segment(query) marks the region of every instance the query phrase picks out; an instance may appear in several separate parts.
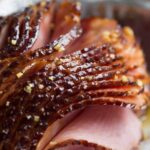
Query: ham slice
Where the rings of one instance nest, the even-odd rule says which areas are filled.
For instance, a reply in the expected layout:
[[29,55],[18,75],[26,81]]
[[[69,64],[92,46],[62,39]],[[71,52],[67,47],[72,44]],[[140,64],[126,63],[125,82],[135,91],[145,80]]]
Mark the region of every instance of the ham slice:
[[[53,15],[55,6],[55,3],[52,1],[51,3],[47,2],[42,2],[34,6],[27,8],[26,11],[21,13],[21,14],[25,14],[33,11],[34,10],[35,15],[31,15],[33,20],[40,11],[41,14],[44,10],[44,13],[40,19],[40,26],[39,34],[37,37],[36,42],[32,44],[32,49],[25,52],[24,51],[24,56],[16,55],[16,57],[10,58],[10,57],[0,61],[0,76],[1,80],[0,82],[2,86],[2,89],[0,86],[0,90],[2,91],[8,87],[15,78],[16,80],[16,76],[18,73],[27,72],[30,68],[30,76],[32,73],[31,69],[32,70],[34,71],[40,69],[45,63],[47,59],[51,61],[55,58],[56,57],[60,57],[65,49],[65,47],[81,34],[82,30],[80,28],[80,22],[79,24],[80,17],[80,13],[76,3],[71,3],[66,1],[62,3],[59,10],[62,13],[57,13],[56,17],[54,18],[58,21],[56,25],[55,23],[56,27],[59,21],[62,23],[62,26],[69,26],[63,31],[59,30],[59,34],[55,35],[55,39],[56,37],[58,38],[51,42],[50,38],[51,36],[50,32]],[[35,58],[38,57],[39,67],[38,66],[35,70]],[[68,17],[71,15],[68,15],[69,11],[72,14],[70,18],[67,22],[63,18],[64,16]],[[48,56],[53,54],[54,53],[55,57],[51,60],[51,57]],[[74,20],[74,17],[79,19],[78,20],[78,21]],[[56,50],[54,52],[54,50],[55,45],[56,46]],[[12,87],[11,91],[12,93],[14,88],[13,89]],[[43,62],[43,58],[41,57],[44,57],[44,64]],[[54,35],[56,31],[54,29]],[[3,56],[1,53],[0,57]],[[22,22],[26,21],[24,19]],[[1,98],[1,102],[2,100],[4,98]],[[21,17],[19,14],[19,18]],[[62,51],[58,51],[61,50],[62,47]],[[9,69],[9,73],[7,73],[8,71]],[[2,83],[5,85],[4,87]],[[28,61],[31,60],[32,58],[32,61]],[[31,36],[30,39],[31,41]]]
[[[3,18],[1,25],[1,29],[0,29],[2,32],[6,31],[0,36],[3,36],[0,47],[1,48],[0,53],[0,59],[4,59],[12,57],[15,57],[27,51],[32,49],[36,49],[44,46],[49,42],[50,34],[51,29],[50,26],[52,23],[53,15],[55,8],[55,3],[53,2],[48,2],[42,3],[42,2],[38,4],[25,9],[25,11],[17,13],[7,17]],[[8,23],[6,25],[5,21],[6,22]]]
[[[0,115],[2,122],[1,126],[3,130],[1,137],[2,137],[2,143],[5,148],[18,148],[35,147],[43,136],[46,129],[52,125],[56,121],[75,109],[79,109],[93,104],[106,105],[107,104],[119,105],[129,107],[135,106],[140,107],[146,102],[143,91],[143,85],[138,84],[136,79],[132,81],[123,79],[124,75],[128,77],[125,71],[126,67],[123,60],[125,58],[119,59],[119,58],[115,50],[110,46],[105,45],[99,48],[87,48],[68,55],[64,56],[59,59],[55,59],[49,63],[50,59],[46,63],[46,58],[42,62],[40,58],[35,58],[35,64],[34,69],[29,68],[30,74],[29,72],[16,80],[15,88],[13,88],[13,83],[10,91],[9,88],[4,94],[1,100],[5,104],[1,104]],[[59,51],[55,47],[51,47],[49,57],[56,56],[52,54]],[[38,69],[41,65],[45,66],[41,69]],[[119,78],[114,78],[116,74]],[[26,132],[26,136],[24,136],[23,132]],[[9,115],[13,112],[13,116]],[[7,124],[12,126],[4,126]],[[119,66],[114,64],[119,63]],[[23,110],[21,111],[13,111],[16,110]],[[57,129],[56,131],[53,135],[57,133]],[[114,57],[111,57],[113,53]],[[5,95],[8,96],[6,99]],[[119,71],[119,74],[116,72]]]
[[[37,34],[37,38],[30,49],[34,50],[38,48],[43,47],[48,44],[50,43],[50,39],[52,30],[52,26],[54,17],[54,12],[56,11],[55,8],[56,10],[55,6],[56,8],[55,4],[56,6],[55,2],[52,1],[51,3],[49,2],[41,2],[40,6],[41,8],[39,9],[42,9],[37,11],[45,11],[41,18],[40,17],[39,33]],[[58,35],[57,39],[59,37]]]
[[[126,70],[126,64],[124,64],[124,58],[120,59],[113,47],[105,45],[101,46],[103,47],[84,49],[68,55],[64,56],[59,59],[49,59],[59,52],[54,44],[49,49],[48,62],[45,56],[34,58],[35,64],[34,68],[29,68],[28,72],[16,80],[16,83],[11,85],[11,90],[8,89],[1,98],[2,104],[0,113],[2,124],[1,124],[3,131],[1,136],[3,141],[2,140],[3,147],[12,149],[19,148],[35,147],[36,146],[46,130],[50,126],[61,117],[63,117],[67,114],[75,109],[84,107],[93,104],[102,104],[100,105],[112,104],[132,107],[132,104],[138,107],[145,105],[145,100],[143,90],[143,85],[137,84],[137,80],[135,77],[132,81],[124,79],[124,75],[128,76],[124,70]],[[58,39],[58,43],[63,41]],[[118,74],[118,78],[114,77]],[[6,86],[5,82],[2,86]],[[13,116],[9,115],[13,112]],[[4,126],[7,124],[12,126]],[[21,111],[13,111],[16,110],[23,110]],[[26,136],[23,135],[25,131]],[[42,65],[42,68],[38,68]],[[12,87],[15,85],[16,88]]]
[[[77,145],[70,145],[56,149],[57,150],[95,150],[95,148],[89,146]],[[102,147],[100,150],[104,150]]]
[[36,148],[38,150],[44,149],[46,145],[48,145],[49,142],[56,134],[57,133],[62,129],[68,124],[77,116],[82,112],[82,109],[80,109],[75,111],[74,111],[65,116],[63,119],[59,119],[56,121],[51,125],[47,128],[43,136],[39,142]]
[[[126,61],[128,65],[129,69],[129,74],[131,74],[131,76],[137,76],[143,80],[143,78],[145,78],[144,80],[147,80],[148,76],[145,71],[146,71],[145,62],[143,53],[139,44],[136,40],[134,36],[134,34],[131,28],[127,27],[122,28],[122,27],[118,25],[116,21],[109,19],[103,19],[95,17],[95,18],[82,19],[81,24],[83,31],[82,35],[71,44],[68,47],[69,50],[74,51],[87,47],[95,46],[99,46],[106,43],[112,44],[113,46],[121,56],[126,57]],[[134,61],[136,59],[140,60],[138,62]]]
[[107,31],[107,33],[109,32],[120,31],[120,27],[115,20],[107,19],[102,19],[98,17],[92,17],[94,18],[90,18],[82,19],[81,21],[81,25],[83,29],[83,31],[82,35],[71,44],[69,45],[69,49],[71,49],[71,51],[74,51],[82,49],[86,47],[97,46],[101,45],[102,44],[106,43],[106,42],[105,38],[103,41],[103,36]]
[[84,147],[80,150],[85,149],[84,146],[89,146],[89,150],[91,146],[98,149],[99,150],[104,147],[109,149],[118,150],[130,150],[136,147],[138,144],[141,138],[141,126],[140,122],[132,111],[127,109],[128,108],[122,108],[115,106],[89,106],[69,124],[65,127],[51,140],[49,144],[45,149],[46,150],[51,150],[55,148],[57,150],[74,150],[75,148],[76,147],[70,145],[73,145],[83,146]]
[[59,3],[56,9],[56,11],[53,23],[53,30],[51,38],[51,41],[53,41],[57,39],[60,35],[64,34],[70,30],[74,26],[78,26],[80,25],[81,5],[79,2],[69,2],[69,0],[67,0],[60,3]]

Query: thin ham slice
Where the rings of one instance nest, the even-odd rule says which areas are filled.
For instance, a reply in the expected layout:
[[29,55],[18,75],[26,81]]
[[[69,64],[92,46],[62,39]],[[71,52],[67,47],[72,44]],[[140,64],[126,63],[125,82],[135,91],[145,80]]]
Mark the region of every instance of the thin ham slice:
[[[85,146],[89,145],[89,147],[96,147],[100,150],[103,146],[104,147],[115,150],[130,150],[135,147],[136,147],[139,142],[141,138],[141,126],[140,122],[132,111],[126,108],[122,108],[115,106],[89,106],[69,124],[54,137],[49,144],[45,149],[46,150],[50,150],[56,148],[56,150],[75,150],[85,149],[84,144]],[[83,145],[84,148],[79,147],[76,145]],[[72,145],[72,144],[77,146],[69,146]],[[65,147],[66,148],[61,148],[61,147]],[[65,146],[67,145],[68,147]]]
[[57,133],[62,129],[68,124],[78,115],[82,112],[82,109],[80,109],[75,111],[74,111],[65,116],[63,119],[59,119],[56,121],[51,125],[47,128],[43,136],[39,142],[36,148],[36,150],[39,150],[44,149],[44,148],[49,142],[56,134]]
[[[58,150],[96,150],[92,147],[88,147],[81,145],[68,145],[65,147],[55,149]],[[101,149],[99,150],[103,150],[105,149]]]
[[[42,47],[49,43],[50,43],[50,39],[52,27],[52,25],[55,9],[55,4],[56,3],[52,2],[49,4],[50,3],[45,3],[43,4],[43,8],[42,8],[43,10],[45,6],[46,7],[48,8],[48,11],[43,15],[45,16],[41,17],[39,29],[39,35],[38,33],[37,38],[35,42],[31,48],[33,49],[31,50],[34,50],[38,48]],[[50,6],[47,6],[48,4]],[[42,2],[41,3],[42,5]]]
[[52,29],[51,26],[54,14],[55,6],[55,2],[51,1],[53,2],[42,2],[37,4],[37,5],[26,8],[25,11],[16,13],[11,15],[7,17],[2,18],[0,21],[0,38],[1,36],[0,45],[0,60],[6,59],[8,58],[15,57],[32,49],[36,49],[45,46],[49,41],[51,29]]
[[70,30],[74,26],[78,26],[80,25],[80,21],[81,17],[80,19],[81,4],[77,2],[71,2],[68,0],[66,0],[61,3],[59,3],[56,9],[56,11],[53,23],[53,32],[51,37],[51,41],[53,41],[57,39],[60,35],[64,34]]
[[103,34],[110,32],[112,32],[116,31],[120,32],[120,27],[115,20],[107,19],[102,19],[98,17],[92,17],[94,18],[90,18],[82,19],[81,21],[81,25],[83,29],[83,31],[82,35],[71,44],[67,47],[72,51],[74,51],[85,48],[85,47],[98,46],[102,44],[102,43],[106,43],[105,38],[103,41]]
[[[92,18],[86,18],[81,20],[81,25],[83,29],[83,32],[81,36],[68,46],[69,51],[74,51],[87,47],[96,46],[100,47],[99,46],[106,43],[112,45],[120,55],[126,58],[125,61],[128,66],[128,74],[132,76],[134,76],[142,80],[144,80],[144,83],[147,83],[148,76],[146,72],[145,62],[144,57],[143,50],[142,52],[141,48],[134,35],[134,33],[131,28],[127,27],[122,28],[115,20],[109,19],[103,19],[98,17],[94,17]],[[134,60],[138,58],[138,62]]]

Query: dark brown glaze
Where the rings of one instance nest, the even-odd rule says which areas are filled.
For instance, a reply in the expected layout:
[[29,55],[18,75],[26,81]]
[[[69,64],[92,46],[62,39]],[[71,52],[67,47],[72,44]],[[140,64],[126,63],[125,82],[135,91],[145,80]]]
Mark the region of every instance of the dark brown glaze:
[[[53,29],[53,34],[52,36],[55,36],[56,41],[61,35],[68,33],[73,27],[75,31],[80,25],[80,11],[81,10],[77,9],[77,3],[71,3],[68,1],[64,1],[59,8],[60,9],[55,10],[55,5],[57,5],[53,2],[49,3],[50,2],[42,2],[34,6],[27,8],[24,12],[12,15],[12,16],[5,18],[1,18],[1,25],[5,24],[4,20],[5,21],[11,18],[10,24],[6,23],[8,27],[11,23],[16,28],[12,27],[13,31],[9,34],[14,34],[15,33],[14,37],[18,38],[18,34],[20,33],[20,36],[16,45],[13,45],[12,49],[8,48],[10,44],[9,44],[4,47],[7,47],[8,51],[3,50],[9,55],[11,55],[11,50],[15,57],[11,57],[7,56],[4,60],[0,60],[0,74],[3,74],[3,70],[4,71],[8,72],[10,69],[14,71],[14,67],[11,68],[12,64],[16,64],[16,61],[17,63],[19,58],[16,58],[23,53],[22,52],[30,53],[31,52],[26,49],[28,49],[32,51],[38,51],[32,53],[33,57],[34,57],[40,54],[40,55],[44,55],[44,51],[41,52],[41,49],[36,50],[38,49],[36,48],[43,47],[43,49],[49,48],[49,45],[45,46],[48,43],[52,42],[52,40],[50,32],[53,27],[56,26],[58,30],[58,24],[60,25],[61,23],[61,28],[65,28],[65,30],[59,30],[59,33]],[[36,38],[38,34],[38,38],[35,39],[35,42],[33,42],[32,36]],[[53,16],[55,16],[55,20],[58,20],[53,23]],[[65,17],[69,19],[67,21],[63,18]],[[21,19],[21,23],[17,21]],[[74,20],[75,17],[78,21]],[[77,35],[74,31],[75,34],[74,37]],[[20,25],[18,27],[18,24],[22,24]],[[57,32],[57,35],[54,33]],[[0,57],[3,57],[2,54]],[[32,29],[31,31],[31,27],[33,27]],[[13,38],[13,36],[10,37]],[[62,41],[65,42],[65,40]],[[23,17],[26,16],[25,18]],[[36,26],[34,25],[37,24]],[[41,29],[36,29],[39,28]],[[31,54],[26,54],[29,55]]]
[[64,148],[68,146],[69,145],[81,145],[88,148],[92,148],[96,150],[112,150],[108,148],[106,148],[106,147],[95,144],[82,140],[78,140],[70,139],[70,140],[60,143],[58,143],[58,144],[54,146],[50,146],[45,149],[46,150],[56,150],[61,147],[62,148]]
[[[6,30],[6,25],[7,21],[5,20],[8,20],[4,17],[0,17],[0,48],[1,48],[3,44],[3,40],[5,37],[4,31],[5,32],[4,30]],[[4,29],[4,27],[5,27],[5,28]]]
[[[99,48],[86,48],[80,51],[78,51],[70,55],[64,56],[59,59],[55,58],[52,63],[48,63],[42,68],[38,71],[34,72],[31,76],[26,79],[24,74],[21,80],[25,80],[25,82],[19,82],[18,87],[7,99],[5,105],[1,106],[1,110],[0,114],[2,122],[1,126],[2,130],[1,141],[1,146],[7,149],[35,149],[38,142],[42,136],[47,127],[59,118],[72,111],[75,109],[80,108],[93,103],[106,104],[108,103],[121,104],[125,103],[129,107],[136,104],[138,106],[142,105],[146,102],[141,93],[143,90],[143,86],[138,84],[137,80],[132,79],[131,81],[127,74],[127,70],[126,66],[124,62],[124,58],[119,56],[114,48],[108,45],[104,45]],[[141,103],[137,100],[142,97]],[[123,77],[126,75],[126,78]],[[26,136],[23,134],[26,133]]]
[[[103,19],[95,17],[96,18],[90,18],[84,19],[81,21],[81,25],[83,29],[82,35],[67,47],[71,51],[76,51],[77,49],[81,49],[85,47],[89,47],[91,45],[95,46],[99,46],[105,43],[113,44],[113,47],[116,48],[117,52],[122,56],[126,58],[125,60],[128,67],[129,72],[127,73],[131,76],[138,77],[136,78],[143,80],[144,84],[149,84],[149,77],[147,73],[146,68],[143,51],[142,50],[139,44],[135,38],[132,29],[128,27],[120,28],[122,27],[118,25],[116,21],[108,19]],[[139,61],[134,61],[137,60]]]
[[13,17],[8,17],[10,16],[1,18],[0,29],[0,48],[1,50],[6,41],[6,39],[8,35],[8,31],[10,27],[10,25],[13,19]]
[[[5,92],[3,92],[8,90],[10,85],[15,83],[17,78],[23,73],[28,72],[28,70],[33,68],[37,65],[35,64],[41,61],[46,63],[46,59],[50,59],[48,60],[55,59],[48,56],[53,53],[54,53],[55,57],[61,57],[58,55],[63,55],[63,51],[65,50],[65,47],[81,34],[80,23],[80,10],[75,9],[77,4],[76,4],[65,1],[66,2],[62,3],[60,7],[61,15],[56,14],[58,15],[55,17],[57,20],[57,24],[59,19],[63,25],[68,26],[63,32],[61,31],[59,32],[60,38],[57,39],[43,47],[38,49],[33,49],[36,48],[34,44],[31,50],[32,51],[27,51],[27,52],[20,56],[5,59],[0,61],[0,82],[1,86],[0,87],[0,91],[4,91],[0,93],[1,101],[0,103],[2,103],[3,99],[2,97]],[[44,7],[42,3],[42,9],[41,7],[41,3],[35,6],[43,10],[43,7],[49,9],[49,5],[45,5],[48,3],[44,3]],[[71,16],[66,14],[70,12],[71,12],[72,16],[69,20],[69,22],[66,22],[66,20],[63,20],[65,15],[66,16]],[[33,13],[32,9],[34,8],[32,7],[31,8],[27,8],[29,14],[30,10],[32,14]],[[74,19],[74,15],[75,16],[79,18],[77,23]],[[64,13],[63,11],[65,7],[67,7],[66,11]],[[68,12],[67,10],[68,8],[69,10]],[[28,26],[28,22],[26,22],[27,24]],[[23,41],[25,40],[27,39],[23,39]],[[37,11],[40,12],[40,10]],[[28,16],[27,19],[29,19]],[[53,48],[56,47],[55,49]],[[44,58],[45,60],[42,59]]]
[[[62,54],[65,49],[66,44],[67,45],[73,40],[80,35],[81,30],[80,29],[75,27],[66,34],[62,36],[57,40],[54,41],[54,42],[42,49],[40,49],[36,51],[32,51],[27,55],[23,57],[23,56],[18,57],[16,61],[16,58],[9,66],[9,68],[5,69],[9,71],[10,69],[14,70],[18,72],[17,74],[14,74],[14,72],[11,72],[12,77],[8,74],[2,77],[3,81],[2,79],[1,89],[5,89],[1,94],[1,98],[0,100],[1,106],[3,102],[1,101],[6,100],[7,100],[7,96],[11,95],[16,89],[17,86],[18,88],[18,84],[22,83],[29,79],[27,79],[27,78],[39,70],[49,62],[49,63],[55,59],[53,58],[55,58]],[[17,76],[21,73],[24,77],[22,78],[21,76]],[[41,53],[41,51],[46,52],[48,53]],[[4,75],[4,71],[3,74],[1,75]],[[3,117],[5,116],[0,116]],[[10,87],[11,85],[11,89]],[[3,98],[4,95],[4,99]],[[14,121],[13,123],[15,123]]]
[[[22,79],[22,75],[26,76],[26,78],[29,76],[40,67],[45,66],[47,62],[52,62],[56,57],[58,58],[63,55],[66,46],[81,34],[81,29],[78,27],[74,27],[74,28],[64,35],[63,35],[58,39],[54,41],[50,44],[42,48],[40,48],[34,51],[27,53],[23,56],[18,57],[14,58],[14,60],[10,63],[9,61],[9,65],[1,72],[0,77],[0,84],[1,82],[0,89],[1,93],[0,94],[0,105],[1,105],[6,101],[8,96],[15,90],[17,90],[15,88],[19,82],[23,82]],[[11,86],[12,88],[9,87]]]
[[[43,18],[45,18],[48,14],[50,19],[50,21],[49,23],[50,25],[53,17],[54,7],[54,2],[46,2],[44,3],[42,2],[34,6],[27,8],[22,12],[17,13],[7,17],[1,21],[2,23],[1,27],[3,28],[5,27],[3,22],[9,22],[6,20],[10,20],[10,23],[7,23],[8,26],[6,31],[5,31],[7,35],[3,40],[1,47],[0,54],[0,59],[4,59],[12,57],[15,57],[23,53],[32,48],[38,39],[40,35]],[[44,45],[40,44],[39,45],[34,48],[42,47]],[[51,28],[46,28],[48,29],[44,32],[50,32],[49,29]],[[47,36],[46,38],[45,36],[45,42],[46,40]]]
[[0,29],[4,28],[3,27],[3,25],[7,24],[6,23],[5,17],[0,17]]

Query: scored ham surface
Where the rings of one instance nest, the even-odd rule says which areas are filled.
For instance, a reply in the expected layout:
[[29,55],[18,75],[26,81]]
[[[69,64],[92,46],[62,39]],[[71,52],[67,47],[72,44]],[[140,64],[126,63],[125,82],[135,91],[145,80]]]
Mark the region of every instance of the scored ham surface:
[[[132,30],[128,27],[121,28],[114,20],[96,18],[82,19],[80,22],[80,4],[67,1],[57,4],[53,2],[42,2],[36,5],[26,9],[26,11],[9,16],[5,18],[0,18],[1,35],[0,48],[0,121],[0,150],[18,150],[22,149],[29,150],[35,149],[39,150],[46,149],[85,149],[86,146],[90,149],[105,149],[130,150],[138,145],[141,138],[140,122],[129,108],[139,110],[147,104],[147,81],[148,76],[146,71],[144,57],[141,49],[135,38]],[[40,18],[37,26],[34,22],[40,14]],[[23,39],[23,45],[18,43],[19,39]],[[26,20],[23,15],[30,13]],[[38,26],[39,29],[30,29]],[[30,26],[26,24],[29,23],[34,24]],[[14,25],[15,31],[11,30]],[[32,33],[37,31],[37,35]]]
[[3,22],[4,22],[1,26],[0,32],[3,32],[3,30],[7,30],[3,33],[1,33],[2,39],[0,47],[1,48],[0,53],[0,58],[3,59],[17,56],[24,52],[31,49],[35,49],[44,46],[49,42],[48,40],[50,35],[51,27],[50,29],[50,24],[52,24],[53,16],[54,12],[55,4],[54,2],[47,2],[43,3],[36,5],[37,6],[27,8],[24,12],[20,12],[10,16],[3,18]]

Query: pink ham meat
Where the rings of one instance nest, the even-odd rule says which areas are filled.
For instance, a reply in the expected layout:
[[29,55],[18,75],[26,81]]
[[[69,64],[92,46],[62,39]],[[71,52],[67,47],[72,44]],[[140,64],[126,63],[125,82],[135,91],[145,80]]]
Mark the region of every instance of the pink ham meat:
[[[41,8],[39,9],[42,9],[37,11],[45,11],[43,15],[40,20],[39,31],[38,35],[37,33],[37,38],[31,48],[33,50],[37,49],[38,48],[42,47],[49,43],[50,43],[50,39],[52,28],[53,21],[54,17],[55,5],[56,5],[52,0],[51,4],[50,2],[42,2],[39,4]],[[58,35],[57,39],[59,37]]]
[[[78,149],[74,148],[74,145],[82,147],[79,150],[89,149],[88,150],[92,149],[90,147],[96,148],[96,149],[100,150],[104,148],[104,147],[109,149],[118,150],[131,150],[132,148],[137,146],[140,140],[141,136],[141,126],[140,122],[137,118],[134,113],[126,108],[122,108],[115,106],[91,106],[86,108],[76,117],[75,117],[73,121],[64,128],[53,138],[49,144],[45,149],[46,150],[53,150],[54,148],[57,150],[78,150]],[[89,148],[86,147],[89,146]]]

